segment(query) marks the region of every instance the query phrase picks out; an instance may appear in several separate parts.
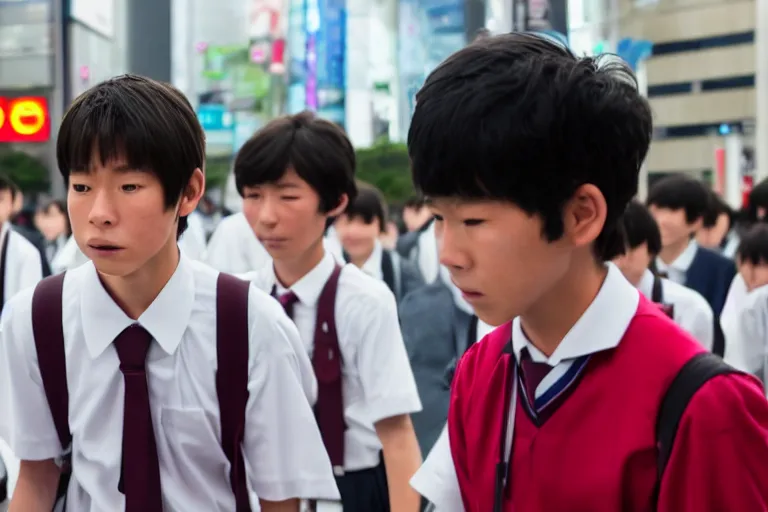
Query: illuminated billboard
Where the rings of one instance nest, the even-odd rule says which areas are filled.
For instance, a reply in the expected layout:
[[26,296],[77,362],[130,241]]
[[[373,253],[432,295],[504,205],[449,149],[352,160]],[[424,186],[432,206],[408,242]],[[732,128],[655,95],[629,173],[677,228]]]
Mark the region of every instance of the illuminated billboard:
[[47,99],[43,97],[30,97],[10,98],[0,97],[0,143],[47,142],[50,137],[50,119]]

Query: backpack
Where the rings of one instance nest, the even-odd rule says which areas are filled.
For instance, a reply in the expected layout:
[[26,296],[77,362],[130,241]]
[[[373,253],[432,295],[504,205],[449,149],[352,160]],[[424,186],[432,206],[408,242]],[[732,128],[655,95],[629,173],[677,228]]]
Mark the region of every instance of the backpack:
[[[220,410],[221,447],[230,463],[230,483],[236,500],[236,512],[251,512],[241,447],[245,428],[245,413],[248,396],[248,360],[249,344],[248,303],[250,283],[220,272],[217,282],[216,314],[217,358],[216,387]],[[65,453],[61,462],[62,471],[54,510],[64,510],[66,495],[71,474],[70,466],[72,437],[68,422],[69,403],[62,315],[62,296],[65,273],[43,279],[35,289],[32,302],[33,332],[43,386],[60,442]]]

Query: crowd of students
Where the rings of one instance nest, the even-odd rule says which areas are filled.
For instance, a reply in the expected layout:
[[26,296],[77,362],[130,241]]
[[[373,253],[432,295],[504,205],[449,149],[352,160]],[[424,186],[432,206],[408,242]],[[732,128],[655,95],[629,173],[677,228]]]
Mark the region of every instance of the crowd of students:
[[[678,174],[654,183],[644,204],[633,199],[652,132],[652,115],[628,68],[574,55],[553,41],[524,33],[480,39],[449,58],[430,75],[418,95],[408,140],[414,182],[422,198],[409,201],[401,213],[407,232],[395,238],[382,192],[355,179],[355,152],[342,129],[307,112],[275,119],[253,135],[237,154],[233,171],[243,210],[221,220],[209,240],[195,211],[204,195],[205,138],[189,102],[171,86],[133,75],[111,79],[82,94],[67,111],[57,136],[57,164],[65,181],[72,236],[48,256],[8,223],[16,189],[0,179],[1,264],[0,281],[0,452],[10,469],[11,512],[184,510],[360,512],[617,511],[759,511],[768,510],[768,404],[763,386],[768,340],[768,184],[757,185],[741,218],[700,181]],[[58,262],[43,280],[45,259]]]

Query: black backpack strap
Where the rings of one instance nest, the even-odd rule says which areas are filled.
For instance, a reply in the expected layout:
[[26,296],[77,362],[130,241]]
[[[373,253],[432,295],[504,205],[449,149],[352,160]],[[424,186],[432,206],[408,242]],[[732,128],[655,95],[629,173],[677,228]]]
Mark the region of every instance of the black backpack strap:
[[395,272],[393,258],[392,254],[385,250],[382,250],[381,266],[382,276],[383,280],[399,301],[399,297],[397,295],[397,289]]
[[663,304],[664,301],[663,296],[663,291],[661,277],[655,274],[654,274],[653,278],[653,282],[651,296],[651,301],[657,304]]
[[661,404],[657,418],[656,435],[658,450],[658,470],[657,493],[667,464],[670,458],[679,424],[690,401],[697,391],[712,378],[725,374],[738,373],[740,372],[726,363],[719,357],[707,351],[693,356],[681,369],[666,392]]
[[236,512],[250,512],[250,506],[242,448],[245,426],[245,415],[248,398],[249,360],[249,331],[248,312],[250,283],[224,273],[218,275],[216,300],[217,306],[217,361],[216,384],[220,410],[221,438],[222,448],[231,465],[230,474],[230,482],[236,501]]
[[33,293],[32,304],[32,313],[33,335],[42,382],[51,414],[62,448],[63,457],[62,472],[57,493],[58,499],[66,495],[70,474],[69,457],[67,453],[71,447],[72,437],[68,422],[68,410],[69,402],[63,327],[62,300],[65,272],[44,279],[38,283]]

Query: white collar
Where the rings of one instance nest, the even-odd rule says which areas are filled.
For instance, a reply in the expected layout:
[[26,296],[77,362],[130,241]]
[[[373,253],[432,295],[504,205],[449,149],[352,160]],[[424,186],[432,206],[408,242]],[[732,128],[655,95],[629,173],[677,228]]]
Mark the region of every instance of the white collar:
[[[314,307],[317,303],[324,287],[327,281],[330,277],[336,264],[336,261],[331,253],[326,250],[322,259],[316,266],[290,287],[290,291],[294,292],[302,304],[309,307]],[[281,295],[289,290],[281,285],[274,272],[274,265],[271,268],[271,276],[272,282],[269,288],[276,287],[277,294]]]
[[596,297],[579,319],[565,336],[552,355],[548,358],[532,345],[523,331],[519,317],[514,318],[512,326],[512,343],[515,356],[519,361],[522,348],[527,347],[532,359],[538,362],[545,362],[554,367],[561,362],[617,347],[637,310],[640,294],[626,279],[618,268],[613,263],[607,263],[608,273]]
[[381,278],[382,272],[382,266],[383,248],[380,242],[376,239],[372,253],[361,267],[361,271],[375,278]]
[[117,337],[124,329],[134,323],[138,323],[148,331],[166,353],[173,354],[178,346],[189,324],[195,299],[195,285],[193,269],[182,253],[176,270],[159,294],[137,321],[132,320],[115,302],[104,287],[99,278],[93,262],[89,261],[82,270],[85,274],[80,295],[81,305],[81,319],[85,341],[90,354],[94,358],[100,355]]
[[681,254],[671,263],[668,265],[662,261],[660,257],[656,258],[657,267],[661,270],[673,269],[683,273],[687,272],[695,257],[698,249],[698,245],[694,238],[692,239]]

